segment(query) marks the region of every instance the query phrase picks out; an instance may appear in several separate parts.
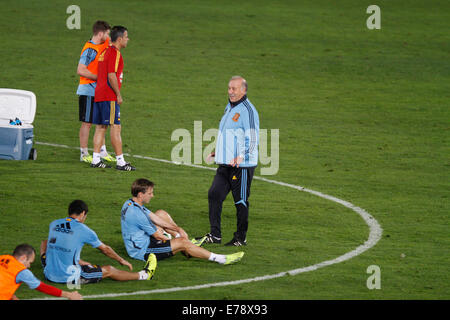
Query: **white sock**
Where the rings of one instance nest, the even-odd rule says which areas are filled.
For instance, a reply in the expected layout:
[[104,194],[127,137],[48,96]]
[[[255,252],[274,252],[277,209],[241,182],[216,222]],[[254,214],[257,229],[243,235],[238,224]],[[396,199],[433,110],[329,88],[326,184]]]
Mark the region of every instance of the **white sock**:
[[105,145],[102,145],[100,151],[101,158],[102,157],[106,157],[108,155],[107,150]]
[[100,154],[101,153],[95,153],[94,151],[93,155],[93,159],[92,164],[96,164],[100,162],[101,161]]
[[88,148],[80,148],[81,156],[84,156],[89,155]]
[[216,262],[220,264],[224,264],[226,261],[226,256],[224,255],[212,253],[211,254],[208,260]]
[[138,274],[139,274],[139,280],[147,280],[149,275],[144,270],[140,270]]
[[117,165],[122,166],[124,166],[126,163],[124,159],[124,158],[123,154],[119,155],[116,155]]

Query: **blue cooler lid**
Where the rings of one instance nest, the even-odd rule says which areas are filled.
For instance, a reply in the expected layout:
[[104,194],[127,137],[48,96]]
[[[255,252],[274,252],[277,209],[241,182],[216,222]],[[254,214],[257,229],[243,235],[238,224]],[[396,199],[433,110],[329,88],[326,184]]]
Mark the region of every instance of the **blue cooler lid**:
[[34,120],[36,111],[36,97],[34,93],[30,91],[14,89],[0,88],[0,123],[2,124],[9,123],[10,118],[13,120],[17,118],[24,124],[32,124]]

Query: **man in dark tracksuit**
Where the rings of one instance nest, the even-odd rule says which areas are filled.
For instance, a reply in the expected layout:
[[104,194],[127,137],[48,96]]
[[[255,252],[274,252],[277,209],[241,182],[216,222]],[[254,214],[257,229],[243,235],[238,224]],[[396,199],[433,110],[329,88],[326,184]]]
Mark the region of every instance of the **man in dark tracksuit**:
[[244,78],[236,75],[229,80],[228,88],[229,102],[226,107],[224,114],[220,122],[215,152],[210,154],[209,159],[215,157],[215,161],[219,166],[208,193],[209,209],[209,215],[211,230],[206,236],[206,243],[221,243],[221,217],[222,205],[227,195],[231,190],[237,211],[237,229],[232,240],[225,245],[236,246],[246,245],[246,235],[248,228],[249,200],[251,183],[258,159],[259,127],[259,117],[257,111],[247,97],[247,84]]

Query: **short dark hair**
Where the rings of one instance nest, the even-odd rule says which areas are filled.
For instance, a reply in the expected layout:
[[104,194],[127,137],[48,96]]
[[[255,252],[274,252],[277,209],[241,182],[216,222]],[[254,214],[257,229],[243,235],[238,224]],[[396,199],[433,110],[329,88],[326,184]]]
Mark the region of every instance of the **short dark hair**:
[[80,215],[84,210],[87,215],[88,211],[88,206],[84,201],[80,200],[75,200],[71,202],[68,208],[68,214],[71,215],[71,214]]
[[134,181],[131,187],[131,194],[135,197],[137,197],[140,192],[144,193],[147,192],[148,188],[152,188],[154,187],[154,183],[153,182],[149,180],[144,178],[141,178]]
[[111,41],[114,42],[120,37],[124,37],[123,36],[126,30],[127,31],[128,31],[126,27],[122,26],[114,26],[111,30],[111,35],[110,33]]
[[105,21],[103,21],[99,20],[95,22],[93,26],[93,35],[95,35],[99,33],[100,32],[106,32],[106,31],[111,29],[111,26]]
[[26,254],[27,258],[30,258],[34,252],[35,255],[35,250],[31,245],[27,244],[19,244],[14,250],[13,255],[16,259],[17,258]]

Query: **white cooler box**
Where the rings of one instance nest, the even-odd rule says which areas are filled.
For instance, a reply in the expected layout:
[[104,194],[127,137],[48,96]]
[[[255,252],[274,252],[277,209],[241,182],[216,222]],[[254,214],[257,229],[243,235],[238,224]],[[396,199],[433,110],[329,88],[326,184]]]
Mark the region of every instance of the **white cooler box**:
[[[31,159],[35,160],[37,155],[36,150],[32,148],[34,135],[32,122],[33,123],[36,111],[36,97],[34,93],[30,91],[11,89],[4,89],[0,88],[0,159],[19,160],[26,160]],[[11,125],[9,121],[17,118],[22,122],[22,125]]]

